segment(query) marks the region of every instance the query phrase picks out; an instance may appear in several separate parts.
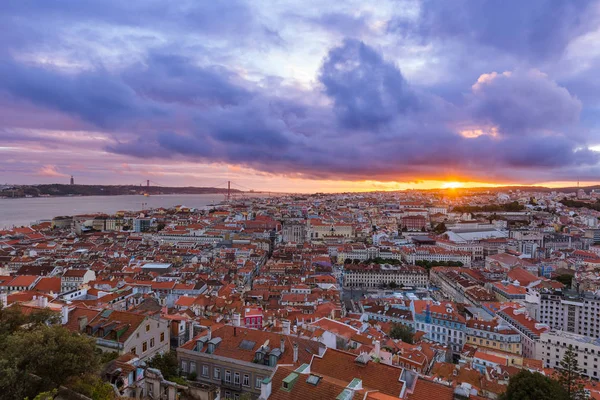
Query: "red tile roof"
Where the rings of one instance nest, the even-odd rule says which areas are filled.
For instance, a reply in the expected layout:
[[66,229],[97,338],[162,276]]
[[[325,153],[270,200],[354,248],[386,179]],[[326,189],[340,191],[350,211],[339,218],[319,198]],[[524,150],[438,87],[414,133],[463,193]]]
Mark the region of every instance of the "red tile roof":
[[355,361],[357,356],[351,353],[328,348],[322,357],[314,357],[311,367],[311,372],[318,374],[325,375],[347,382],[351,381],[355,378],[361,379],[364,388],[368,390],[380,390],[382,393],[394,396],[399,397],[404,384],[398,380],[402,372],[401,368],[370,361],[365,364],[362,364]]

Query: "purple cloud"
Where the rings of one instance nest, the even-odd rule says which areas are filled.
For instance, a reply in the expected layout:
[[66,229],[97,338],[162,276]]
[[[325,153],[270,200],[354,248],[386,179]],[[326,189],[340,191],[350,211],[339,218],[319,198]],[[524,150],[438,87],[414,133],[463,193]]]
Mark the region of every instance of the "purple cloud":
[[417,97],[412,92],[400,71],[393,63],[384,60],[382,56],[373,49],[360,41],[347,39],[342,46],[331,49],[328,54],[321,68],[319,78],[325,89],[326,94],[333,100],[342,125],[348,128],[376,128],[382,124],[388,123],[399,114],[403,114],[419,106]]
[[532,130],[559,129],[572,126],[578,122],[582,106],[579,100],[539,71],[533,70],[485,74],[472,86],[471,111],[476,119],[485,124],[497,125],[503,134],[520,134],[524,131]]
[[450,2],[434,0],[425,0],[419,18],[414,24],[407,23],[404,18],[394,18],[390,21],[389,29],[407,35],[414,35],[424,40],[460,41],[468,46],[486,46],[527,59],[547,59],[563,52],[570,41],[579,35],[595,29],[592,6],[595,0],[572,1],[568,0],[531,0],[527,1],[511,0],[500,1],[488,0],[475,1],[471,0],[459,0]]
[[[585,101],[595,98],[582,82],[590,77],[591,60],[585,74],[571,73],[567,86],[548,65],[560,58],[573,40],[593,29],[590,1],[578,2],[532,0],[526,4],[488,1],[452,3],[427,1],[415,15],[389,13],[385,15],[356,3],[356,10],[330,5],[326,12],[286,11],[286,3],[273,9],[240,0],[224,3],[183,2],[173,5],[157,1],[64,2],[61,7],[40,1],[8,1],[0,20],[10,33],[0,40],[0,138],[4,144],[58,148],[72,142],[70,149],[108,151],[111,157],[147,159],[240,165],[267,173],[323,179],[380,180],[434,179],[444,176],[511,181],[547,179],[550,170],[561,176],[598,169],[598,154],[588,148],[600,142],[592,128],[599,118]],[[102,139],[74,141],[72,135],[90,135],[98,131]],[[295,70],[312,73],[313,81],[296,79]],[[56,159],[41,162],[39,166],[55,165],[60,172],[67,171]],[[41,129],[71,132],[67,136],[39,134]],[[311,35],[306,26],[328,31],[334,35]],[[299,23],[307,36],[293,34]]]

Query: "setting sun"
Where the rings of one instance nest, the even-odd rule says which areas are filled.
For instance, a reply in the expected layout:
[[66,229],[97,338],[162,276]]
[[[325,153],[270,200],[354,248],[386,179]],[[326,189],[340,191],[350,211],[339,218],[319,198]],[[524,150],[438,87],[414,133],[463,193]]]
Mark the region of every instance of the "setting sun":
[[460,188],[464,186],[463,183],[459,182],[447,182],[441,185],[443,186],[440,186],[444,189],[451,189]]

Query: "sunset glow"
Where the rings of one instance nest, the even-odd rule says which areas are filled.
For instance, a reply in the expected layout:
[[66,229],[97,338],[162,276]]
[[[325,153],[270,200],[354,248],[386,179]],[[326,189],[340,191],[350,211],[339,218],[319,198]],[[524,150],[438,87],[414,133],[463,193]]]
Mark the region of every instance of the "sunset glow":
[[[14,1],[0,16],[5,38],[0,43],[0,183],[68,183],[71,175],[78,184],[138,184],[149,179],[171,186],[213,186],[231,180],[254,190],[297,192],[394,190],[484,187],[507,185],[552,185],[552,181],[590,184],[600,177],[600,136],[598,132],[600,93],[593,85],[600,60],[589,48],[599,40],[593,19],[597,9],[583,2],[552,4],[553,13],[540,14],[541,6],[528,2],[515,9],[491,1],[474,8],[467,2],[380,1],[306,2],[283,0],[275,7],[245,0],[221,2],[103,2],[92,0],[69,7],[57,5],[54,13],[28,2]],[[498,30],[510,25],[511,34]],[[572,15],[582,16],[574,25]]]
[[460,188],[464,186],[464,184],[460,182],[448,182],[443,184],[442,184],[441,188],[446,189],[453,189]]

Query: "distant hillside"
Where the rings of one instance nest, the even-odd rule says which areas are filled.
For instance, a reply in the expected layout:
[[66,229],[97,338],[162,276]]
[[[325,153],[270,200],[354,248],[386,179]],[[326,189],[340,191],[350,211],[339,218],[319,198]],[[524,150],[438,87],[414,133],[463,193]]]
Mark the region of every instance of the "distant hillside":
[[[131,185],[76,185],[54,184],[43,184],[41,185],[30,185],[16,186],[0,191],[0,196],[13,197],[20,197],[31,196],[35,197],[46,196],[99,196],[147,194],[151,195],[156,194],[223,194],[227,193],[227,189],[220,188],[200,187],[160,187],[154,186],[146,187]],[[239,190],[231,189],[231,193],[242,193]]]
[[[553,192],[568,193],[575,192],[580,189],[582,189],[588,193],[592,190],[600,191],[600,185],[595,185],[591,186],[569,187],[553,188],[538,186],[510,186],[488,187],[460,188],[452,189],[453,191],[461,193],[462,192],[486,192],[495,193],[519,190],[523,192]],[[442,189],[446,191],[451,189]],[[431,189],[434,190],[441,190],[439,189]]]

